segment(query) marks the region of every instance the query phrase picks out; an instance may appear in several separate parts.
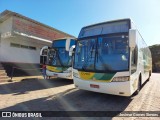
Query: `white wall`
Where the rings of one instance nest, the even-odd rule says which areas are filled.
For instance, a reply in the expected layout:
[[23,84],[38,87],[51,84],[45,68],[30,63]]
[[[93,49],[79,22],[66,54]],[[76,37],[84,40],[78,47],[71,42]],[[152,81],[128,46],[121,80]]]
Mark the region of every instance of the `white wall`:
[[[1,51],[0,54],[0,61],[6,62],[10,62],[27,63],[39,63],[40,61],[40,48],[41,48],[45,45],[49,43],[46,43],[36,40],[21,36],[14,36],[16,37],[12,37],[7,39],[2,39],[1,41],[1,45],[2,43],[0,50]],[[31,46],[36,47],[36,50],[33,50],[22,48],[11,47],[10,44],[11,43],[15,43],[23,45]]]
[[[1,34],[0,37],[1,37],[1,35],[5,34],[3,33],[11,32],[12,30],[12,22],[13,18],[11,17],[9,18],[3,22],[1,23],[0,24],[0,34]],[[3,51],[2,45],[3,43],[2,44],[3,38],[1,38],[0,39],[0,60],[1,62],[2,56],[1,55]]]
[[[27,63],[39,63],[40,61],[40,57],[39,52],[40,54],[40,48],[41,48],[46,45],[49,45],[50,47],[50,43],[48,43],[38,40],[25,37],[24,36],[14,35],[13,37],[7,38],[1,38],[0,43],[0,61],[3,62],[10,62]],[[12,29],[13,17],[10,17],[2,23],[0,23],[0,33],[3,34],[8,32],[12,32]],[[38,48],[35,50],[33,50],[22,48],[11,47],[10,44],[11,43],[15,43],[28,46],[32,46]]]
[[12,28],[12,22],[13,18],[11,17],[9,18],[3,22],[1,23],[0,24],[0,33],[2,34],[7,32],[11,32]]

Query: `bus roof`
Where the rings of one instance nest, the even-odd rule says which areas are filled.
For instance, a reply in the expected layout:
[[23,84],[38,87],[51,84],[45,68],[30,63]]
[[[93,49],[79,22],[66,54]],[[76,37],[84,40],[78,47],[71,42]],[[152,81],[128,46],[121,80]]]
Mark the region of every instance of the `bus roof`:
[[[131,20],[130,18],[126,18],[124,19],[120,19],[108,21],[95,24],[94,24],[87,26],[83,27],[80,32],[78,38],[82,38],[92,36],[106,34],[108,34],[122,32],[128,32],[131,27]],[[112,30],[112,25],[115,28],[113,29]]]
[[145,43],[147,45],[139,31],[139,30],[136,25],[134,21],[130,18],[124,18],[122,19],[110,20],[108,21],[97,23],[86,26],[81,29],[83,29],[96,26],[98,25],[102,25],[108,23],[116,22],[125,21],[130,21],[130,23],[133,23],[137,30],[140,35]]
[[132,19],[130,18],[125,18],[123,19],[119,19],[107,21],[93,24],[83,27],[82,29],[95,26],[104,24],[109,23],[123,21],[132,21]]

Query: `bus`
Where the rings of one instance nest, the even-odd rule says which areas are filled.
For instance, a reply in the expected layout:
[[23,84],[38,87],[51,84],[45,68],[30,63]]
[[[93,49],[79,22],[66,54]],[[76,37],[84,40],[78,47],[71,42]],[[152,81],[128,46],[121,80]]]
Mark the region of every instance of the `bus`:
[[75,38],[61,38],[63,39],[58,39],[53,41],[51,46],[45,46],[41,49],[40,54],[40,64],[46,64],[46,75],[50,77],[61,78],[69,79],[73,79],[72,70],[72,56],[69,56],[69,50],[73,50],[75,47]]
[[123,96],[130,96],[134,93],[138,94],[143,84],[146,80],[150,78],[152,71],[152,62],[151,53],[149,49],[133,21],[128,18],[126,19],[122,19],[109,21],[91,25],[82,28],[80,32],[76,43],[76,47],[74,52],[73,75],[74,85],[79,89],[103,93],[116,95]]

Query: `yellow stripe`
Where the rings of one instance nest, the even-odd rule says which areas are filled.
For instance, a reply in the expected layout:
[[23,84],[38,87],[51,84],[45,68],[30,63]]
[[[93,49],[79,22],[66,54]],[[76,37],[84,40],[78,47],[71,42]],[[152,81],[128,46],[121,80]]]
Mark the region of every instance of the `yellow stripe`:
[[55,72],[61,72],[61,70],[58,70],[57,67],[50,66],[46,66],[47,70]]
[[80,78],[84,79],[85,80],[93,79],[91,78],[93,77],[95,73],[91,72],[85,72],[79,71]]

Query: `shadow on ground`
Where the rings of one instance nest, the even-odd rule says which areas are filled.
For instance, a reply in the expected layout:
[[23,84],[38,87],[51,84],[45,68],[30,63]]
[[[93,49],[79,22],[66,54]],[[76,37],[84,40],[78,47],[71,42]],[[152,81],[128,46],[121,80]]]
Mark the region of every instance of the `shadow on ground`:
[[[71,89],[66,91],[58,94],[32,100],[23,102],[0,110],[3,111],[98,111],[100,114],[100,111],[109,111],[119,111],[115,116],[121,112],[125,110],[125,109],[129,104],[132,100],[132,98],[128,97],[124,97],[111,95],[99,93],[91,92],[90,91],[78,90],[76,88],[72,89],[74,88]],[[78,114],[82,114],[84,113],[80,113]],[[97,113],[97,117],[99,117],[98,115]]]
[[[104,111],[114,111],[118,111],[118,112],[115,116],[124,111],[132,101],[133,97],[127,97],[117,96],[99,93],[91,92],[89,91],[79,90],[75,88],[72,88],[58,94],[51,94],[50,96],[44,97],[39,98],[26,101],[16,104],[13,106],[11,106],[1,109],[1,111],[99,111],[97,112]],[[50,80],[46,83],[52,83],[53,87],[54,85],[56,86],[72,84],[73,82],[74,81],[66,80],[65,79],[60,81],[58,80],[53,80],[55,81]],[[97,115],[97,118],[93,117],[88,117],[84,120],[101,120],[112,119],[112,116],[111,118],[107,118],[103,117],[104,119],[98,117],[98,113]],[[21,82],[32,84],[32,81],[34,80],[24,80]],[[44,89],[46,88],[42,85],[42,86],[35,89],[31,88],[28,90]],[[144,89],[144,85],[148,82],[146,81],[142,88],[143,89]],[[37,85],[35,84],[38,84],[33,82],[34,83],[32,86]],[[56,118],[56,120],[62,119],[60,118]],[[38,82],[39,85],[41,85],[41,84],[43,84]],[[68,120],[69,119],[70,120],[70,118],[64,119]],[[73,120],[72,117],[71,120]],[[81,119],[82,118],[80,118],[77,119]],[[0,91],[1,93],[1,88]]]
[[40,90],[45,89],[51,88],[68,85],[71,84],[73,84],[73,80],[63,79],[54,79],[46,80],[35,78],[31,78],[29,79],[22,79],[21,81],[17,82],[9,83],[5,84],[1,84],[0,87],[0,94],[12,94],[16,95],[20,94],[24,94],[30,91]]

